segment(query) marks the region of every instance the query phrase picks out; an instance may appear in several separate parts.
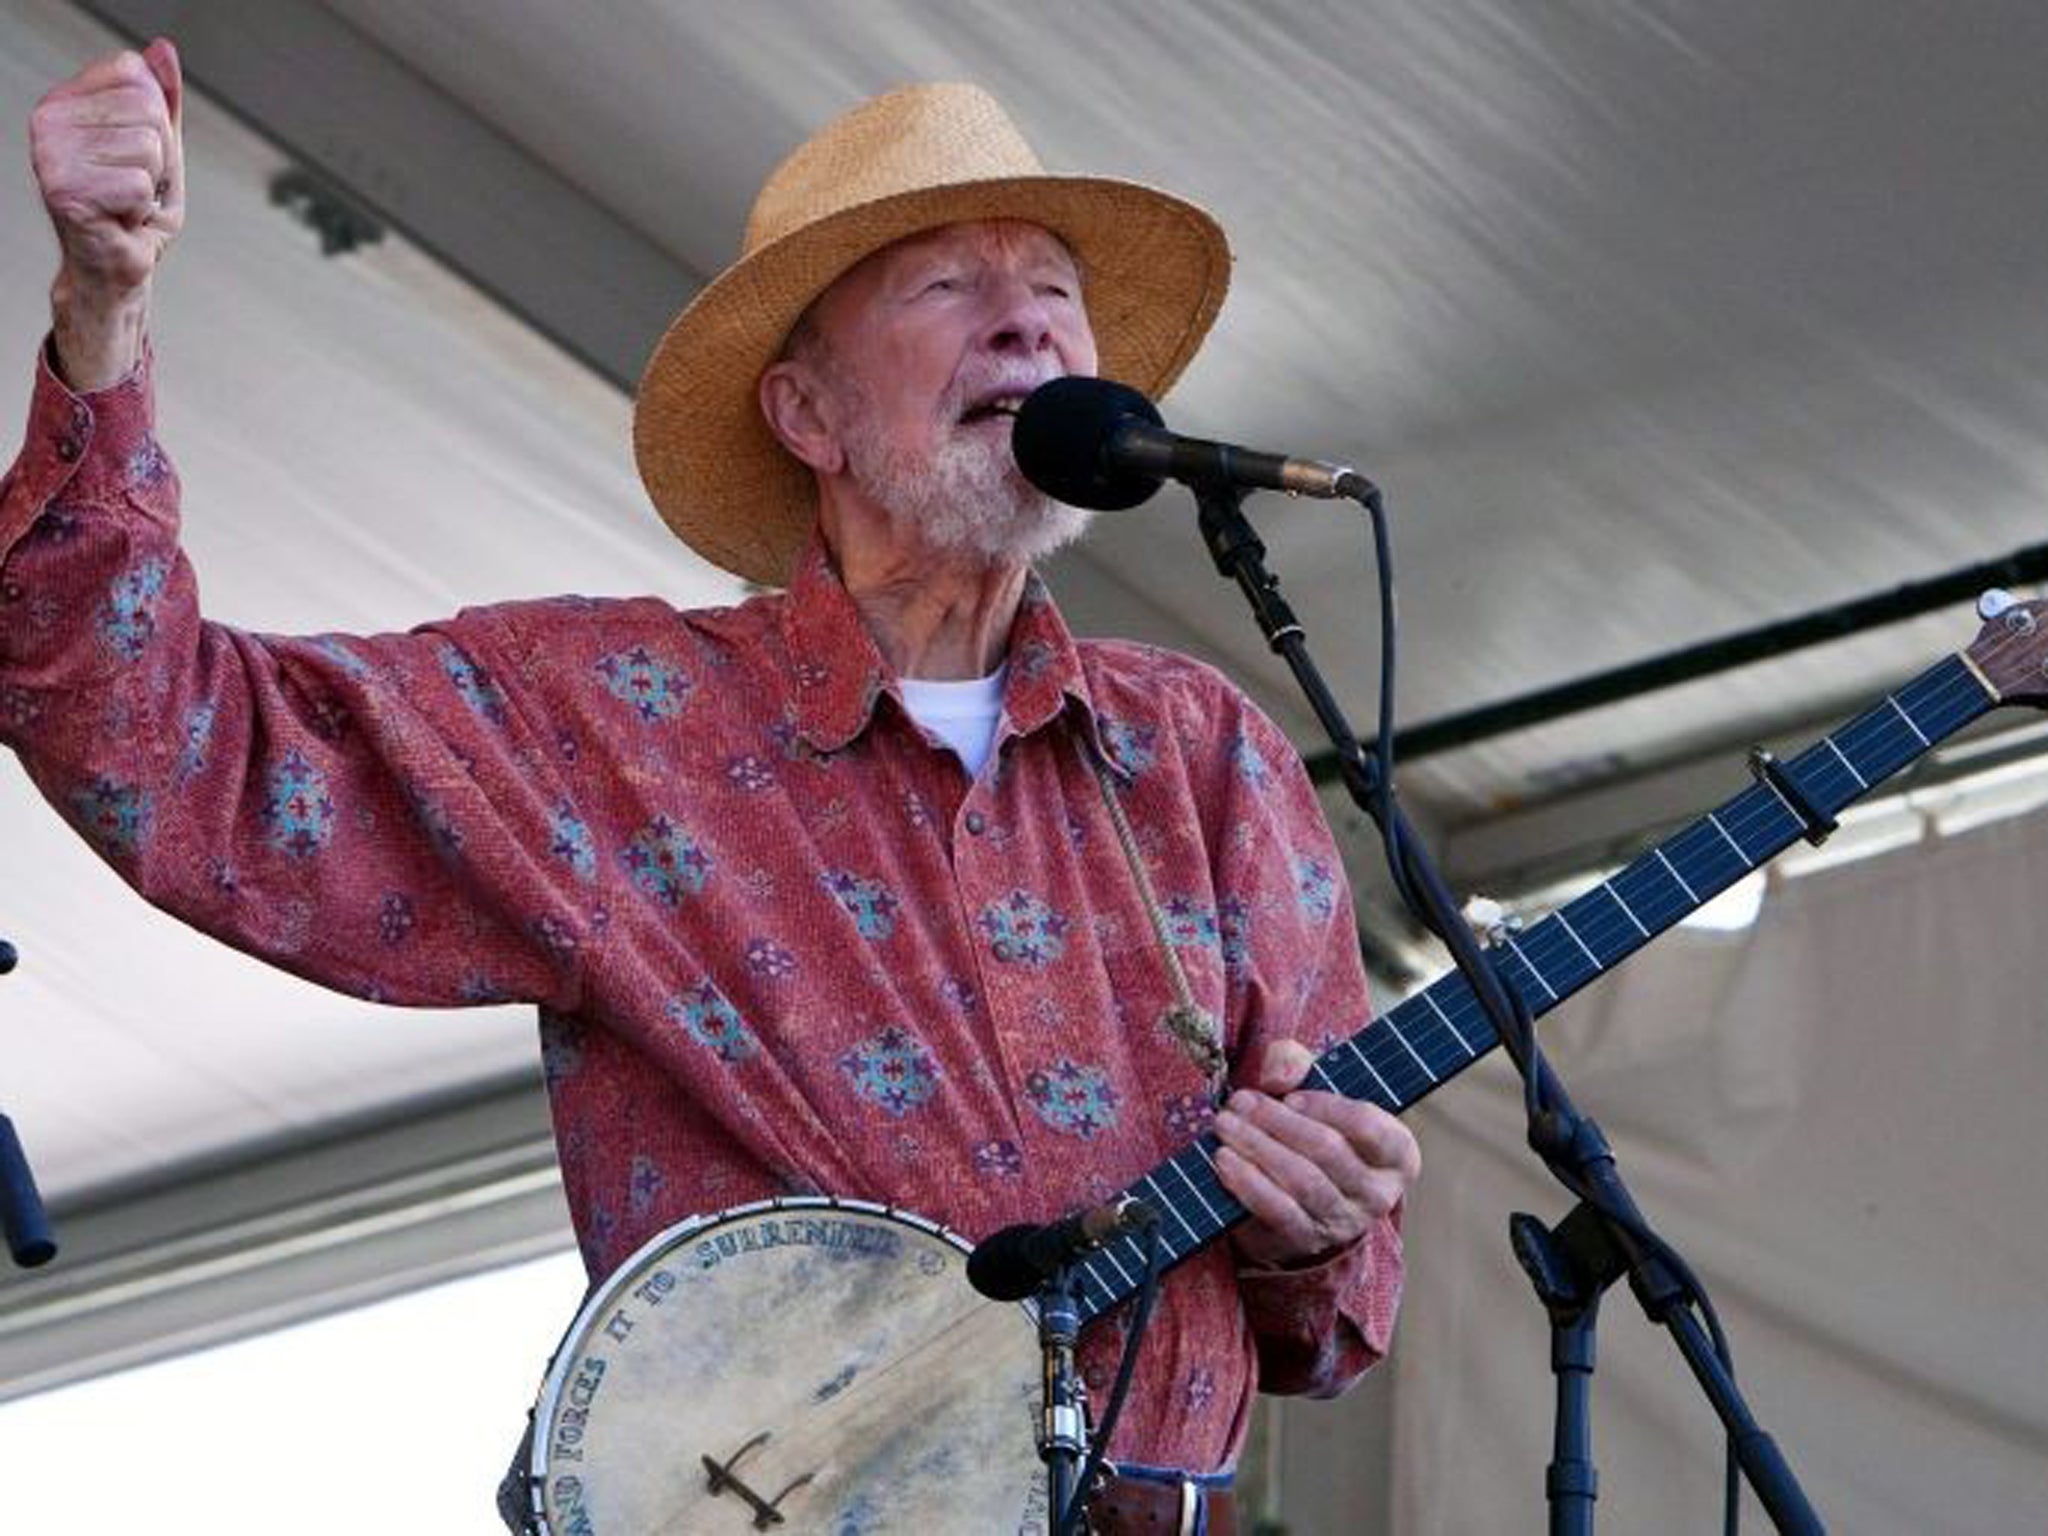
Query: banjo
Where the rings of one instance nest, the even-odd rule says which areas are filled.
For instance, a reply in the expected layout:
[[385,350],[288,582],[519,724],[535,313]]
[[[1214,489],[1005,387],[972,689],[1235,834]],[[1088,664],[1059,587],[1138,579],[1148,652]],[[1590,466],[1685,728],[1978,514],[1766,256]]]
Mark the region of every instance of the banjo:
[[[1048,1527],[1046,1483],[1037,1454],[1041,1359],[1032,1307],[983,1299],[965,1281],[968,1240],[898,1208],[808,1196],[767,1201],[685,1220],[657,1234],[590,1293],[556,1349],[539,1394],[525,1467],[528,1528],[538,1536],[686,1536],[774,1529],[839,1536],[916,1532],[942,1536],[1029,1536]],[[1801,837],[1819,841],[1840,810],[1996,706],[2044,697],[2044,604],[1992,592],[1981,600],[1978,638],[1790,759],[1753,756],[1754,783],[1527,930],[1498,937],[1488,957],[1536,1016],[1546,1013]],[[1305,1082],[1401,1113],[1492,1049],[1499,1040],[1462,975],[1448,974],[1320,1055]],[[1126,1189],[1156,1211],[1161,1269],[1186,1259],[1246,1216],[1214,1173],[1215,1138],[1204,1134]],[[1140,1239],[1126,1235],[1086,1255],[1074,1270],[1083,1325],[1138,1292],[1147,1266]]]

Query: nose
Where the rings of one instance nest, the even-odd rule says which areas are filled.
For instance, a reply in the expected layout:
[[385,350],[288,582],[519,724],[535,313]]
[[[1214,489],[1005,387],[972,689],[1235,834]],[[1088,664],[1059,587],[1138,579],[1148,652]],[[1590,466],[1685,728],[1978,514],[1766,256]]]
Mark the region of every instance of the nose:
[[1019,274],[1005,274],[995,283],[990,300],[990,313],[983,344],[991,351],[1001,355],[1029,358],[1055,347],[1055,332],[1052,312],[1046,300],[1029,280]]

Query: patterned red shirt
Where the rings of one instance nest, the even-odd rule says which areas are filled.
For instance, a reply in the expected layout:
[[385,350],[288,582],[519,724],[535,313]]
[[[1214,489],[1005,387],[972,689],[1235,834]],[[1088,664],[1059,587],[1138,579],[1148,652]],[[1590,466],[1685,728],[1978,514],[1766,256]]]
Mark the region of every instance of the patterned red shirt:
[[[1224,1018],[1232,1063],[1279,1035],[1325,1044],[1363,1024],[1368,1006],[1348,895],[1314,794],[1284,736],[1211,668],[1135,643],[1075,642],[1035,578],[1012,631],[997,753],[976,782],[902,711],[898,688],[818,546],[799,565],[790,591],[719,611],[679,612],[659,600],[562,599],[479,608],[403,636],[272,638],[203,622],[177,535],[178,482],[153,436],[148,367],[108,391],[79,398],[40,369],[24,452],[0,489],[0,728],[48,799],[151,901],[236,946],[334,988],[392,1004],[535,1001],[569,1207],[593,1276],[686,1214],[798,1191],[900,1204],[973,1237],[1106,1198],[1186,1143],[1210,1114],[1204,1078],[1159,1022],[1174,998],[1154,933],[1086,753],[1103,754],[1198,1000]],[[1309,1273],[1240,1275],[1223,1243],[1186,1262],[1167,1283],[1115,1449],[1134,1460],[1207,1469],[1233,1458],[1252,1390],[1337,1391],[1385,1351],[1402,1275],[1392,1222]],[[1106,1386],[1117,1330],[1100,1326],[1085,1341],[1085,1374]]]

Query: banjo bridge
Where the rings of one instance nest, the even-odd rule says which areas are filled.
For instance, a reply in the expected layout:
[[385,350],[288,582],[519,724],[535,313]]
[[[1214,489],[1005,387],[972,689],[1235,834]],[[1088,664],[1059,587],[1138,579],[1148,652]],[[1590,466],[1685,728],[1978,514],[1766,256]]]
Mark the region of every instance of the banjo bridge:
[[814,1474],[806,1473],[789,1483],[771,1500],[765,1499],[746,1484],[734,1470],[741,1459],[771,1439],[771,1432],[764,1430],[747,1441],[722,1464],[709,1454],[702,1455],[701,1461],[706,1470],[707,1489],[714,1497],[730,1491],[754,1511],[753,1528],[764,1531],[787,1522],[779,1507],[789,1495],[812,1481]]

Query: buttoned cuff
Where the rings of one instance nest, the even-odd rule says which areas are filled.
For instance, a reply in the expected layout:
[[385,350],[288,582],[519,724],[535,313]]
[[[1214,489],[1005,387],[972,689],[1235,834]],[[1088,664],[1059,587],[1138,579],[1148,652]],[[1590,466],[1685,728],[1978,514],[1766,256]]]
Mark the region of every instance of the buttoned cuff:
[[1260,1357],[1261,1391],[1329,1397],[1341,1391],[1389,1350],[1402,1284],[1404,1269],[1399,1207],[1386,1219],[1373,1225],[1360,1239],[1313,1265],[1299,1269],[1241,1267],[1238,1272],[1239,1293]]
[[1286,1266],[1255,1263],[1238,1257],[1236,1272],[1240,1281],[1295,1281],[1305,1294],[1336,1293],[1355,1280],[1359,1266],[1367,1256],[1370,1234],[1368,1233],[1310,1263]]
[[38,351],[34,386],[22,450],[0,483],[0,559],[6,555],[54,500],[86,505],[124,494],[132,485],[160,480],[163,466],[153,433],[154,410],[151,353],[147,347],[132,372],[103,389],[82,394],[68,387],[56,372],[49,338]]

